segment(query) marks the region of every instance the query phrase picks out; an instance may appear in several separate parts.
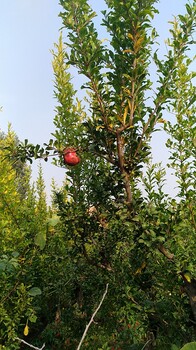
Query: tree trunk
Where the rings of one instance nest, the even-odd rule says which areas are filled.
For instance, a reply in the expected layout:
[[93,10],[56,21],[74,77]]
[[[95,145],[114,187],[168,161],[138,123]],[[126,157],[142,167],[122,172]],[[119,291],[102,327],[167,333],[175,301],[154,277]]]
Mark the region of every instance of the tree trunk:
[[185,290],[188,296],[190,301],[190,305],[191,307],[194,320],[195,323],[196,321],[196,280],[191,280],[191,282],[188,282],[184,277],[185,286]]

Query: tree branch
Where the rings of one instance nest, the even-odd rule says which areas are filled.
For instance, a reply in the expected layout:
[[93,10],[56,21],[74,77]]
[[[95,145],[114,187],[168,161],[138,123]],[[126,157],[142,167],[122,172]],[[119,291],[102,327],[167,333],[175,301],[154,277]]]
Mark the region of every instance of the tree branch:
[[23,343],[31,348],[36,350],[40,350],[44,349],[45,345],[45,342],[41,348],[36,347],[28,343],[22,339],[21,339],[17,337],[18,338],[14,338],[17,340]]
[[86,335],[91,324],[94,320],[95,315],[96,315],[100,308],[104,300],[108,290],[108,284],[106,284],[106,288],[101,300],[98,306],[92,316],[89,322],[86,327],[82,337],[78,346],[76,350],[79,350],[80,349]]
[[160,244],[158,248],[158,249],[164,256],[170,260],[173,260],[174,256],[175,255],[171,253],[162,245],[164,244]]
[[132,194],[130,183],[130,177],[128,173],[126,171],[124,167],[124,147],[123,140],[120,134],[119,129],[117,132],[116,130],[117,146],[118,156],[119,164],[119,168],[123,177],[125,187],[127,198],[127,202],[130,206],[132,203],[132,199],[133,201]]

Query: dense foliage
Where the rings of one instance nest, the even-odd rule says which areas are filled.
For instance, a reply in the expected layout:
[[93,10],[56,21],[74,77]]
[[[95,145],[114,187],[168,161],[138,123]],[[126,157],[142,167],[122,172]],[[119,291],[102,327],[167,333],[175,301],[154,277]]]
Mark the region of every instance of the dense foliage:
[[[16,162],[42,157],[46,159],[53,151],[54,163],[64,167],[62,154],[65,147],[74,147],[82,160],[76,167],[66,166],[66,179],[61,190],[53,189],[53,201],[51,209],[47,209],[41,170],[35,189],[29,185],[28,170],[23,171],[23,178],[26,182],[26,190],[22,197],[15,180],[17,171],[12,165],[12,160],[5,157],[2,161],[0,180],[3,201],[0,210],[2,230],[1,247],[2,255],[0,265],[2,284],[0,321],[2,325],[1,329],[2,349],[16,349],[20,346],[15,337],[21,337],[26,324],[25,336],[30,343],[41,346],[45,341],[47,349],[76,349],[86,326],[99,302],[108,283],[108,292],[95,321],[91,326],[82,345],[82,349],[158,349],[179,349],[183,344],[196,340],[196,291],[195,158],[196,143],[193,74],[191,70],[192,59],[187,55],[193,40],[193,32],[195,24],[195,1],[186,5],[186,13],[175,18],[171,24],[170,37],[167,43],[168,49],[165,59],[160,59],[155,45],[157,34],[151,23],[156,12],[156,0],[105,0],[109,10],[103,12],[103,23],[108,33],[108,41],[100,39],[93,21],[95,14],[85,0],[61,0],[62,10],[61,15],[66,37],[66,45],[64,47],[62,33],[53,51],[53,66],[55,78],[55,96],[58,102],[54,122],[56,129],[51,140],[44,147],[30,145],[27,140],[17,145],[6,137],[2,142],[6,144],[1,152],[5,154],[11,149]],[[164,192],[166,173],[161,164],[152,164],[151,135],[161,127],[168,136],[167,146],[170,152],[169,164],[177,178],[178,198],[172,198]],[[76,68],[79,74],[84,75],[85,101],[80,101],[72,83],[70,67]],[[154,85],[150,78],[150,69],[152,60],[157,68],[157,81]],[[10,177],[4,176],[9,171]]]

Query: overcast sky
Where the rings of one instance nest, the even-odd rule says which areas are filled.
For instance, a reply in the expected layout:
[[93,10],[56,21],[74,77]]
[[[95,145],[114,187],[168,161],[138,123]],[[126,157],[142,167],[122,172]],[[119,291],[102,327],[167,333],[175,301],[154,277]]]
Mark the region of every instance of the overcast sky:
[[[0,130],[6,132],[9,121],[21,141],[26,138],[32,143],[37,143],[41,144],[48,141],[51,137],[50,133],[54,130],[53,123],[55,100],[53,96],[53,74],[51,62],[52,58],[50,51],[53,47],[54,42],[58,42],[59,30],[62,25],[61,20],[58,16],[61,8],[57,0],[0,0],[0,106],[4,107],[0,115]],[[157,7],[161,13],[155,18],[154,23],[160,35],[160,49],[164,54],[165,50],[164,40],[168,37],[169,26],[168,22],[175,15],[184,13],[185,0],[161,0]],[[65,173],[65,169],[56,168],[48,163],[42,162],[48,193],[51,178],[54,178],[60,185]],[[167,153],[164,147],[164,137],[156,136],[154,142],[158,144],[155,151],[155,160],[166,162],[167,157]],[[104,0],[91,0],[90,2],[94,10],[99,13],[105,6]],[[33,165],[33,177],[35,178],[38,161]],[[174,181],[170,179],[169,192],[174,186]],[[105,34],[100,28],[100,39],[105,38]],[[95,23],[99,24],[99,16]]]

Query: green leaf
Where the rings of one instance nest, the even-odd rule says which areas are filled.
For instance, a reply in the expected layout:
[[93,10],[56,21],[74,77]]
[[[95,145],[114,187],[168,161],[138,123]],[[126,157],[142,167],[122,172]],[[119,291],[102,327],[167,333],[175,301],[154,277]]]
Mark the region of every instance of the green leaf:
[[179,347],[177,345],[173,344],[172,343],[171,350],[179,350]]
[[12,253],[12,255],[14,258],[18,258],[19,256],[19,252],[15,251]]
[[39,246],[40,249],[43,250],[46,244],[46,233],[44,232],[40,232],[35,236],[35,240],[34,240],[36,245]]
[[[37,316],[33,314],[32,315],[31,314],[29,318],[28,318],[30,322],[35,323],[37,320]],[[39,295],[41,294],[37,294],[35,295]],[[38,287],[37,289],[39,289]],[[35,286],[35,288],[36,288],[36,287]],[[40,291],[41,293],[41,290]]]
[[28,292],[29,295],[34,297],[35,296],[43,294],[42,293],[41,289],[37,287],[32,287]]
[[59,216],[55,215],[53,215],[52,218],[51,217],[48,221],[48,224],[53,227],[57,225],[60,221],[60,220]]
[[192,343],[187,343],[187,344],[183,346],[184,347],[179,350],[196,350],[196,342],[190,342]]
[[5,261],[0,261],[0,271],[5,271],[7,264]]

